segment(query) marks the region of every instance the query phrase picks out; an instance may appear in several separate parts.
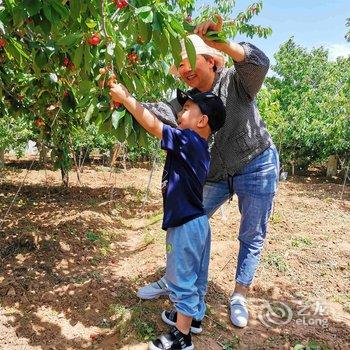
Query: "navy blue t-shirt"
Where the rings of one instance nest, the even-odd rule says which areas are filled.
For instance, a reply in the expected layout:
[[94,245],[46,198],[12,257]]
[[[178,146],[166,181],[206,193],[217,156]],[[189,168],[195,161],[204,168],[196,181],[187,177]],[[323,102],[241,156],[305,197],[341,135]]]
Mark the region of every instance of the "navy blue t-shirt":
[[207,141],[195,132],[189,129],[182,130],[165,125],[164,124],[162,134],[161,148],[167,151],[167,155],[162,178],[162,187],[164,214],[162,227],[165,231],[167,228],[179,226],[191,220],[204,215],[203,202],[203,187],[205,183],[209,169],[210,159]]

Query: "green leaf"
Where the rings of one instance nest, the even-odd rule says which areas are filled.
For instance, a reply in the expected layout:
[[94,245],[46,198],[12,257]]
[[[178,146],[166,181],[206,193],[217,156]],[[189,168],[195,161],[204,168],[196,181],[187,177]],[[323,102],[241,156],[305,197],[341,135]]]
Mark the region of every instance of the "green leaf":
[[170,33],[170,43],[171,47],[172,55],[174,59],[175,66],[178,67],[182,60],[181,53],[182,50],[180,41],[178,37],[176,37]]
[[131,78],[124,72],[123,71],[122,78],[122,79],[126,87],[129,91],[129,92],[133,92],[135,91],[135,87]]
[[126,113],[124,118],[125,132],[126,138],[132,133],[133,129],[133,118],[130,113]]
[[197,26],[189,23],[190,22],[184,21],[183,24],[184,30],[190,33],[194,33],[193,32],[196,27]]
[[120,109],[117,109],[113,111],[111,119],[112,119],[112,124],[114,128],[114,129],[118,129],[119,124],[121,120],[125,115],[126,114],[126,110],[124,109],[118,110]]
[[148,145],[148,143],[147,132],[145,130],[145,129],[140,126],[139,129],[138,142],[141,147],[145,147],[145,149]]
[[115,54],[115,58],[117,66],[120,72],[124,67],[125,65],[125,60],[126,60],[124,48],[122,47],[120,43],[116,42],[115,51],[114,49]]
[[76,68],[79,68],[81,64],[83,56],[84,47],[85,46],[81,45],[75,50],[73,58],[73,62]]
[[52,25],[50,21],[45,17],[42,17],[40,23],[39,22],[40,27],[45,35],[50,35],[52,27]]
[[144,7],[137,8],[135,11],[135,15],[137,15],[139,19],[146,23],[152,23],[153,19],[153,15],[152,8],[149,6],[142,6]]
[[82,39],[83,35],[82,33],[72,33],[62,37],[62,38],[57,41],[57,45],[62,46],[72,46],[78,43]]
[[87,122],[87,124],[90,120],[93,114],[95,108],[95,104],[93,103],[92,102],[88,109],[85,116],[85,122]]
[[114,130],[113,134],[117,137],[118,141],[123,142],[124,142],[126,138],[125,131],[125,123],[122,121],[124,121],[123,119],[120,123],[119,128]]
[[48,21],[53,22],[52,15],[51,6],[45,1],[43,4],[43,10],[44,14]]
[[91,62],[93,57],[90,51],[90,47],[89,45],[85,45],[84,48],[84,69],[87,74],[89,74],[91,69]]
[[49,2],[54,9],[60,16],[62,18],[68,17],[69,13],[69,12],[66,6],[62,5],[61,1],[57,0],[47,0],[45,1]]
[[130,147],[134,147],[137,146],[137,136],[135,132],[133,131],[131,131],[131,132],[127,138],[127,142]]
[[186,34],[183,27],[179,21],[174,17],[171,17],[171,19],[170,24],[173,30],[179,35],[184,36]]
[[100,132],[102,132],[109,133],[113,131],[113,127],[112,125],[111,118],[109,118],[103,122],[100,126],[99,128]]
[[48,62],[48,59],[45,52],[43,51],[38,51],[35,56],[35,63],[40,70],[46,66]]
[[37,0],[24,0],[20,3],[23,8],[27,13],[28,17],[32,17],[34,15],[38,14],[41,9],[42,3],[41,5],[41,1]]
[[188,57],[191,67],[192,70],[194,71],[196,67],[196,51],[192,41],[187,37],[185,37],[185,46]]
[[152,34],[152,29],[150,24],[149,23],[145,23],[141,20],[139,18],[137,22],[138,26],[138,33],[145,45],[147,43],[151,40]]
[[156,45],[160,50],[163,56],[165,56],[168,54],[169,50],[169,43],[168,38],[165,33],[158,31],[154,31],[153,34],[153,39]]
[[293,349],[294,350],[304,350],[305,348],[305,346],[301,344],[296,344]]
[[91,95],[94,91],[96,88],[94,84],[91,80],[84,80],[80,82],[79,87],[80,88],[79,93],[82,95]]
[[89,18],[87,19],[86,19],[85,23],[88,28],[92,29],[96,27],[97,26],[97,22],[90,18]]
[[28,60],[30,59],[29,55],[25,52],[23,48],[21,43],[12,38],[11,37],[10,42],[15,50],[22,56]]
[[75,20],[79,18],[80,18],[81,4],[81,0],[70,0],[70,12],[71,18],[73,18]]
[[135,75],[133,78],[135,86],[136,91],[139,93],[143,92],[145,89],[145,87],[143,85],[141,80]]

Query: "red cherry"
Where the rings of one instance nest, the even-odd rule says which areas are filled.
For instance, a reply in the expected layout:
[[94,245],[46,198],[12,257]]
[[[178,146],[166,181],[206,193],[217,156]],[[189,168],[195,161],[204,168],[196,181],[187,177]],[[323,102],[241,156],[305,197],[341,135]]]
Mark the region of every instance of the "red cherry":
[[95,46],[99,45],[99,44],[101,40],[98,34],[99,33],[94,33],[96,34],[92,34],[94,35],[88,39],[88,44],[93,45],[91,46]]
[[122,105],[120,102],[114,101],[113,102],[115,109],[117,109],[121,107]]
[[70,63],[70,61],[68,57],[64,57],[63,61],[63,65],[66,67],[68,67]]
[[128,6],[128,1],[126,0],[119,0],[117,3],[117,7],[118,9],[122,9],[127,6]]
[[0,39],[0,48],[5,47],[7,45],[7,41],[5,39],[1,38]]
[[36,118],[34,121],[35,126],[39,128],[41,128],[45,125],[44,121],[40,118]]

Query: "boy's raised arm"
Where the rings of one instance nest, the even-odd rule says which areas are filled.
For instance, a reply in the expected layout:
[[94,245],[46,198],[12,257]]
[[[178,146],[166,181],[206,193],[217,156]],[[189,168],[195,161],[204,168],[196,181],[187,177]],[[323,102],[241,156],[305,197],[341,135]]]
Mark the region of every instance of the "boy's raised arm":
[[129,111],[142,127],[144,127],[146,131],[160,139],[162,139],[163,123],[158,119],[147,109],[140,104],[128,91],[122,84],[112,84],[110,90],[110,95],[113,100],[120,103],[124,105],[127,110]]

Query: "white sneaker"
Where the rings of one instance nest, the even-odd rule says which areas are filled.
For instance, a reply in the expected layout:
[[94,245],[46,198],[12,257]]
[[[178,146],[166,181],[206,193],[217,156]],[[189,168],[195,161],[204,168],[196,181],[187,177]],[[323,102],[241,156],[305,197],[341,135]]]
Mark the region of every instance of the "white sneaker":
[[242,328],[246,326],[248,322],[249,315],[248,313],[247,302],[244,296],[238,293],[234,293],[231,298],[230,303],[230,319],[234,326]]
[[139,298],[148,300],[151,299],[156,299],[162,296],[168,295],[170,292],[168,288],[167,287],[166,281],[164,277],[161,278],[161,279],[157,281],[143,287],[138,290],[137,295]]

